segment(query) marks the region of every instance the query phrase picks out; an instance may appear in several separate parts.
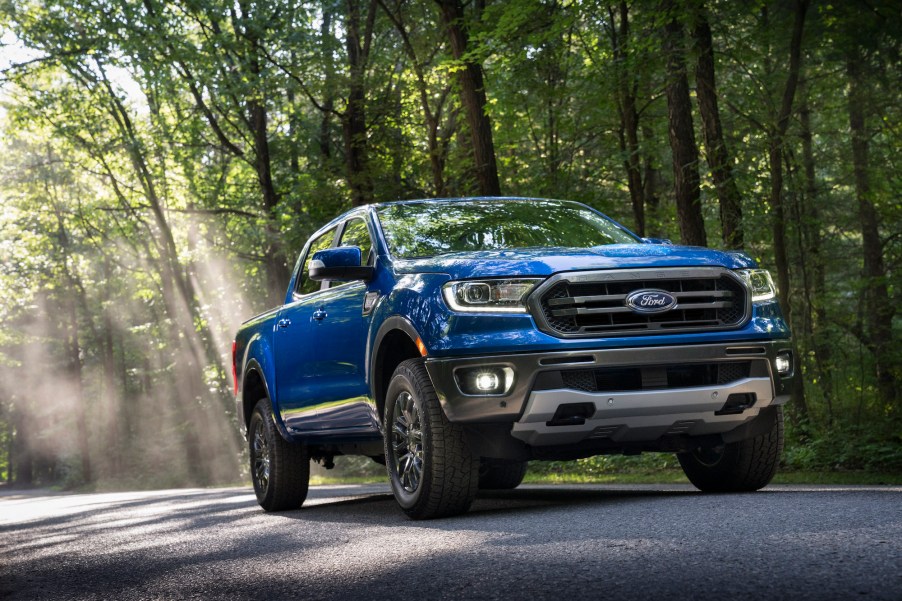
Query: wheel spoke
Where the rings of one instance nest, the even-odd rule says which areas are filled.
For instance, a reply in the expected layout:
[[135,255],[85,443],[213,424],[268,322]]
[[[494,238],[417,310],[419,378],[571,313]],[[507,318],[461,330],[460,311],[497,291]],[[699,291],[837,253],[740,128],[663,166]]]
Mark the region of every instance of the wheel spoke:
[[270,470],[270,459],[269,446],[263,429],[265,425],[258,423],[254,431],[252,447],[253,474],[256,482],[259,488],[264,491],[268,489]]
[[420,430],[412,428],[408,430],[408,439],[411,446],[414,446],[420,444],[422,437],[422,433]]
[[410,465],[410,474],[409,478],[411,482],[411,486],[414,491],[418,487],[422,471],[422,460],[414,456],[411,460]]
[[399,466],[399,470],[401,477],[402,486],[408,490],[416,490],[412,485],[411,478],[411,471],[413,464],[413,457],[408,453],[402,457]]
[[408,492],[412,493],[416,491],[422,479],[423,463],[423,433],[420,426],[420,417],[415,400],[409,392],[403,391],[396,397],[392,413],[391,444],[391,449],[394,468],[401,486]]

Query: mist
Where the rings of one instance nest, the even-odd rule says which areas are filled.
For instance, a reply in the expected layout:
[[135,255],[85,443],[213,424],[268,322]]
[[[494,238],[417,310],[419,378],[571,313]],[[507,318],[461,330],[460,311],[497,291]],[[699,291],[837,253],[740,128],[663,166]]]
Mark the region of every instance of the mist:
[[[0,373],[0,426],[4,426],[4,447],[0,453],[0,478],[26,484],[106,489],[175,487],[241,483],[245,478],[244,446],[235,420],[231,376],[231,339],[240,322],[254,310],[242,294],[243,267],[219,254],[202,238],[195,241],[185,269],[196,293],[194,315],[163,299],[164,289],[157,259],[133,253],[134,247],[121,239],[108,246],[73,245],[80,233],[67,231],[69,249],[49,273],[63,278],[36,278],[29,289],[11,290],[9,277],[3,279],[5,296],[17,295],[18,303],[6,306],[2,360],[5,368]],[[36,276],[21,263],[4,265],[5,276]],[[25,238],[28,232],[5,229],[5,234]]]

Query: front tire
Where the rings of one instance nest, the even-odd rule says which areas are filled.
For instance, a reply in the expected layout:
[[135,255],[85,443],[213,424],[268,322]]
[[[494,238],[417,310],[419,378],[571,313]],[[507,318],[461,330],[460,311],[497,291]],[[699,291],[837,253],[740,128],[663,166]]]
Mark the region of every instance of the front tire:
[[776,473],[783,447],[784,436],[782,407],[778,406],[769,411],[762,411],[762,416],[757,418],[770,420],[767,432],[748,439],[711,448],[700,448],[677,455],[684,472],[691,483],[704,492],[751,492],[762,488],[770,482]]
[[411,359],[401,363],[395,371],[388,387],[384,414],[386,466],[394,495],[402,510],[412,519],[430,519],[460,514],[467,511],[475,498],[478,489],[479,465],[478,458],[470,451],[462,428],[448,421],[442,409],[427,372],[421,359]]
[[248,437],[251,473],[256,498],[261,507],[268,512],[276,512],[300,508],[306,498],[308,490],[310,466],[306,446],[285,441],[277,430],[270,400],[265,398],[258,402],[252,414],[248,429]]

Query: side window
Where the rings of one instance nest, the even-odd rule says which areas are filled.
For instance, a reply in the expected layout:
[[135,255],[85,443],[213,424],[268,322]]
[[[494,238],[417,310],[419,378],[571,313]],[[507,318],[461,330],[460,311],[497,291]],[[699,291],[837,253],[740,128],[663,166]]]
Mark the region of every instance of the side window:
[[309,265],[314,254],[318,251],[331,247],[336,230],[332,229],[323,234],[314,240],[311,245],[305,258],[302,270],[299,276],[300,281],[296,289],[297,293],[303,295],[318,291],[321,286],[321,282],[312,280],[308,276]]
[[356,218],[349,221],[344,229],[340,243],[340,246],[356,246],[361,249],[362,261],[362,265],[372,265],[374,260],[372,249],[372,244],[367,226],[364,219]]

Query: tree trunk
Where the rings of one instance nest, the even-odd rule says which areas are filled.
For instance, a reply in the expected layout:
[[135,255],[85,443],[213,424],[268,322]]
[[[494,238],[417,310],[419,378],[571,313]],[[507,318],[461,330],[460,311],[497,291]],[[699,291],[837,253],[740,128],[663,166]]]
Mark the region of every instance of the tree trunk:
[[263,197],[263,206],[266,217],[265,235],[266,239],[264,251],[268,290],[271,303],[280,303],[284,296],[290,275],[281,241],[281,236],[278,223],[279,218],[278,213],[280,198],[275,188],[272,176],[270,152],[268,137],[268,110],[262,102],[251,101],[249,109],[253,129],[255,152],[255,166],[258,180]]
[[[102,306],[102,338],[101,342],[102,364],[102,391],[101,396],[105,420],[104,426],[105,432],[102,437],[105,441],[104,446],[108,449],[121,449],[123,440],[122,431],[122,415],[128,411],[123,411],[120,401],[122,397],[119,393],[116,381],[116,367],[113,337],[113,328],[108,309]],[[111,453],[108,462],[109,476],[116,477],[122,473],[121,453]]]
[[771,175],[771,185],[770,198],[771,204],[775,260],[778,273],[778,285],[787,315],[787,320],[791,320],[791,307],[789,266],[786,247],[785,211],[783,193],[783,144],[792,111],[793,102],[800,74],[802,37],[807,9],[807,0],[797,0],[795,6],[795,15],[790,46],[790,57],[788,74],[782,97],[781,105],[769,140],[769,159]]
[[[63,307],[66,319],[62,323],[63,330],[62,335],[67,363],[69,389],[72,394],[72,411],[76,425],[76,437],[80,458],[82,480],[86,483],[91,482],[93,478],[88,435],[85,397],[83,391],[83,366],[77,303],[88,305],[84,296],[84,288],[77,276],[70,268],[69,262],[70,252],[70,239],[62,209],[54,202],[53,209],[57,224],[56,238],[59,249],[59,267],[68,288],[68,294],[64,296]],[[50,181],[44,179],[44,188],[48,199],[54,198]]]
[[501,194],[496,162],[491,123],[486,110],[487,102],[481,65],[475,62],[467,56],[469,40],[464,21],[464,12],[461,0],[437,0],[440,6],[443,21],[448,31],[453,56],[458,61],[463,61],[463,65],[456,70],[461,100],[467,115],[475,164],[475,172],[480,194],[484,196],[497,196]]
[[638,138],[639,120],[637,108],[637,83],[627,63],[627,46],[630,42],[628,4],[623,0],[619,6],[619,26],[615,28],[615,18],[613,10],[609,10],[611,39],[617,74],[617,87],[616,96],[620,121],[620,134],[619,138],[624,168],[627,174],[627,179],[635,225],[635,231],[641,236],[646,236],[645,194],[641,173]]
[[693,126],[691,105],[683,46],[684,30],[676,16],[672,0],[663,0],[660,10],[668,16],[663,35],[664,39],[663,47],[666,58],[666,69],[667,75],[666,92],[669,122],[669,136],[673,159],[674,188],[681,239],[684,244],[706,246],[707,242],[701,206],[698,155]]
[[331,41],[332,31],[331,25],[333,8],[330,3],[323,2],[322,22],[320,27],[321,43],[321,52],[324,63],[325,73],[325,92],[321,117],[318,141],[321,156],[326,161],[332,157],[331,138],[331,121],[334,109],[334,86],[335,73]]
[[898,397],[896,377],[894,367],[896,350],[893,345],[892,322],[895,310],[888,293],[887,276],[882,253],[882,244],[879,231],[879,218],[871,196],[868,134],[865,109],[867,98],[865,90],[864,61],[859,48],[854,48],[847,57],[847,74],[849,82],[848,104],[855,188],[862,234],[864,295],[865,299],[865,322],[867,343],[874,355],[877,382],[881,401],[888,406],[894,407]]
[[7,484],[13,484],[14,472],[16,464],[16,459],[14,451],[14,425],[11,414],[7,413],[6,425],[7,429],[6,439],[7,449],[6,453],[7,465],[6,480]]
[[83,482],[90,483],[93,479],[88,432],[85,399],[83,392],[83,375],[78,318],[74,299],[68,298],[66,303],[68,322],[68,336],[66,341],[68,360],[68,366],[73,394],[73,410],[76,422],[77,438]]
[[[788,73],[776,122],[771,130],[769,145],[769,158],[771,177],[770,201],[772,214],[773,238],[776,268],[778,273],[778,286],[786,320],[791,324],[793,307],[790,286],[790,279],[786,240],[786,214],[783,193],[783,145],[791,114],[801,68],[801,51],[802,37],[807,9],[807,0],[797,0],[795,4],[795,13],[790,46],[790,57]],[[801,377],[795,377],[793,381],[792,395],[794,403],[791,416],[796,422],[807,417],[808,411],[804,393],[804,383]],[[799,358],[798,345],[794,343],[794,356]]]
[[450,90],[446,87],[441,93],[434,111],[430,99],[431,95],[427,81],[423,62],[417,54],[403,20],[403,11],[400,2],[396,11],[391,10],[384,0],[378,0],[379,4],[394,26],[400,36],[405,53],[410,61],[415,76],[418,93],[426,127],[427,140],[433,184],[433,195],[438,197],[446,194],[446,188],[444,178],[444,153],[439,141],[439,127],[444,105]]
[[[660,198],[659,194],[661,171],[655,160],[655,158],[651,152],[645,152],[643,159],[643,195],[645,206],[645,217],[646,235],[660,238],[665,236],[660,212]],[[653,129],[646,118],[641,127],[643,141],[647,147],[652,147],[659,143]]]
[[806,288],[806,303],[809,308],[811,339],[815,353],[814,362],[815,374],[828,414],[828,425],[832,420],[832,396],[833,382],[831,366],[832,348],[827,332],[825,268],[824,261],[821,251],[821,226],[819,210],[818,188],[816,178],[808,96],[807,91],[803,94],[799,112],[801,129],[803,165],[805,178],[804,204],[802,208],[804,250],[806,257],[805,261],[810,264],[810,284]]
[[254,152],[254,165],[260,190],[262,194],[265,223],[264,263],[266,271],[268,295],[271,303],[278,304],[284,297],[290,274],[281,239],[278,210],[281,199],[273,180],[271,154],[268,135],[268,110],[266,104],[267,88],[263,81],[260,51],[261,41],[259,31],[250,21],[250,14],[253,9],[247,2],[241,2],[242,12],[247,22],[236,22],[235,27],[247,42],[246,50],[250,72],[255,88],[246,105],[248,116],[247,122],[251,130]]
[[706,157],[719,200],[723,242],[727,248],[740,249],[744,246],[742,223],[741,197],[732,173],[730,157],[724,140],[719,112],[716,85],[712,34],[705,7],[702,1],[696,8],[693,35],[698,55],[696,70],[697,97],[700,116],[702,120]]
[[[350,80],[347,106],[342,116],[342,123],[346,155],[347,175],[353,204],[357,206],[372,203],[374,198],[373,186],[368,162],[365,76],[369,43],[372,33],[369,14],[365,33],[361,35],[361,18],[359,0],[347,0],[348,13],[346,24],[346,42]],[[374,14],[375,0],[370,7],[370,15]]]
[[[13,483],[29,486],[34,483],[34,454],[31,447],[31,421],[25,410],[14,405],[11,414],[15,435],[11,444],[11,465],[15,461],[15,471],[13,477]],[[24,398],[18,397],[21,403],[25,402]]]

